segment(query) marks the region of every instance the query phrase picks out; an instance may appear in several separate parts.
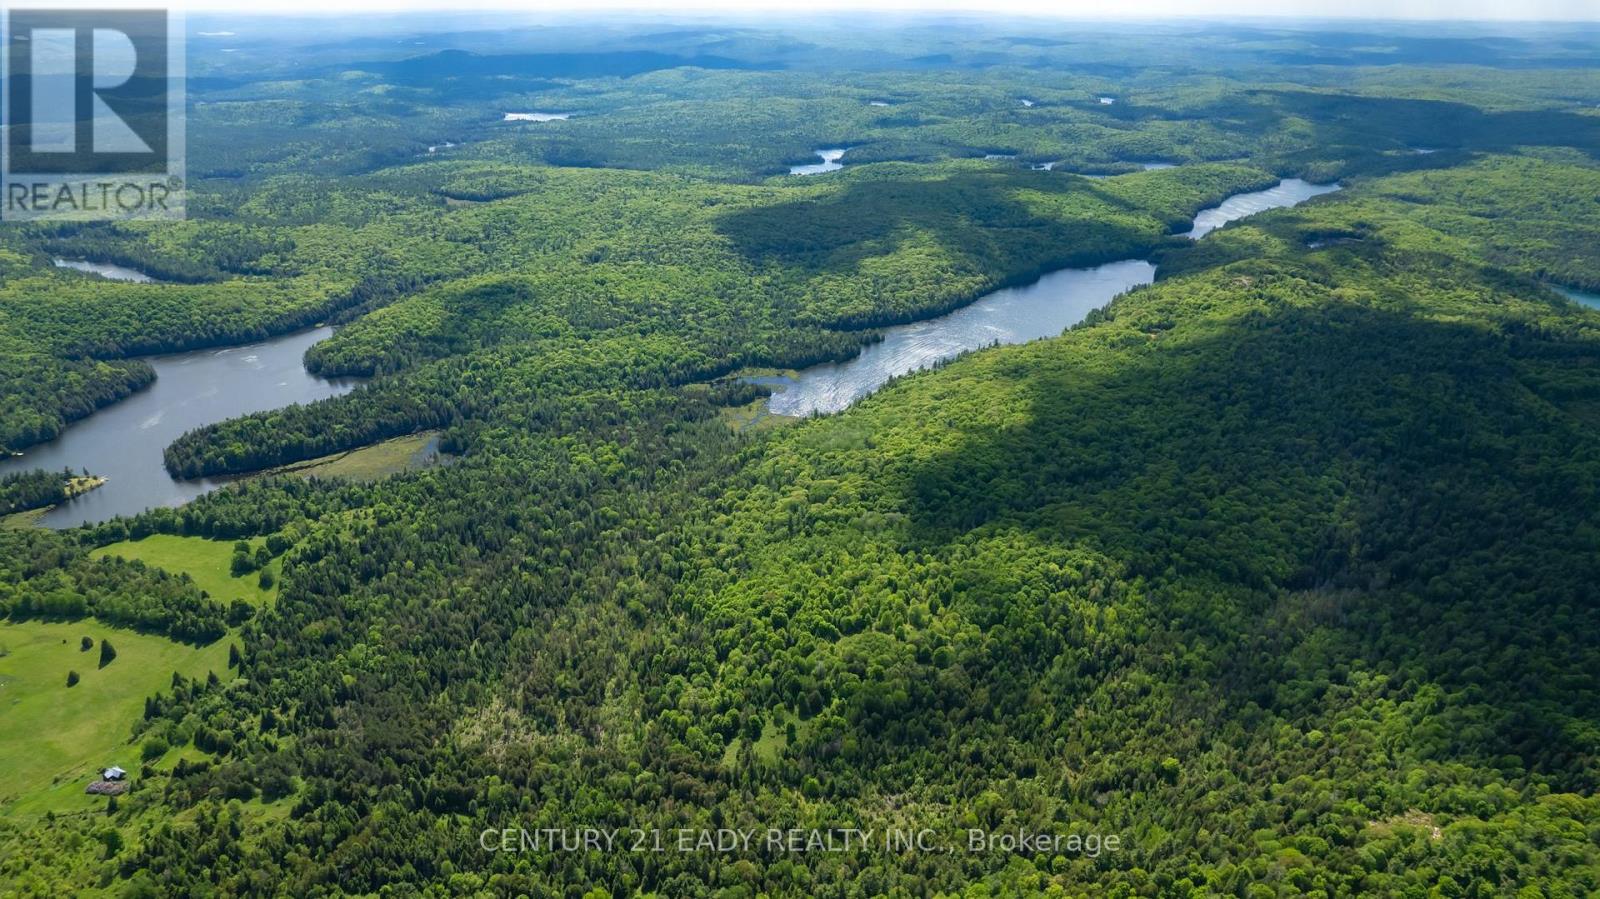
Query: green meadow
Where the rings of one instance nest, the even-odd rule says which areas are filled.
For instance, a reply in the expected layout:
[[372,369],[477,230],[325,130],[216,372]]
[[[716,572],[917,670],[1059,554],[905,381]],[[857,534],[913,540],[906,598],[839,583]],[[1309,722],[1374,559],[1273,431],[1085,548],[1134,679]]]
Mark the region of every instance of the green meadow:
[[[70,623],[29,621],[0,623],[0,772],[0,815],[13,816],[103,808],[105,798],[84,794],[84,788],[104,766],[119,765],[136,774],[139,767],[138,747],[131,743],[132,729],[143,713],[144,698],[169,688],[174,671],[188,678],[204,678],[210,670],[227,675],[227,638],[200,649],[160,637],[105,626],[92,618]],[[105,668],[99,668],[99,641],[108,638],[118,654]],[[79,647],[82,637],[89,636],[96,645],[86,652]],[[65,685],[72,670],[81,678],[72,688]]]
[[360,482],[371,482],[394,474],[426,468],[438,463],[439,459],[429,447],[434,446],[441,432],[435,430],[428,430],[379,442],[375,444],[344,452],[331,454],[304,462],[271,470],[268,475],[291,474],[302,477],[337,478]]
[[[258,607],[271,602],[277,594],[277,580],[281,570],[281,559],[275,558],[267,567],[273,574],[274,586],[268,589],[259,587],[259,570],[237,577],[232,576],[230,567],[235,541],[168,535],[153,535],[136,541],[122,541],[91,551],[91,557],[116,556],[129,560],[137,560],[173,573],[186,573],[197,586],[219,602],[227,603],[238,597]],[[264,543],[264,538],[250,540],[252,550]]]
[[[105,806],[104,798],[85,794],[82,789],[101,767],[117,764],[136,774],[140,763],[138,747],[131,742],[133,727],[143,713],[145,698],[169,689],[174,671],[188,678],[204,678],[210,671],[226,677],[229,637],[199,648],[162,637],[109,626],[91,618],[69,623],[30,621],[0,623],[0,772],[0,814],[11,816],[93,810]],[[198,587],[224,603],[239,597],[259,607],[272,602],[278,588],[260,589],[258,571],[234,578],[229,571],[234,542],[157,534],[138,541],[125,541],[94,550],[92,556],[118,556],[189,576]],[[110,640],[118,655],[105,668],[98,667],[100,640]],[[80,647],[83,636],[91,637],[95,647],[85,652]],[[68,688],[68,673],[76,671],[80,681]],[[276,559],[269,566],[276,578],[281,561]]]

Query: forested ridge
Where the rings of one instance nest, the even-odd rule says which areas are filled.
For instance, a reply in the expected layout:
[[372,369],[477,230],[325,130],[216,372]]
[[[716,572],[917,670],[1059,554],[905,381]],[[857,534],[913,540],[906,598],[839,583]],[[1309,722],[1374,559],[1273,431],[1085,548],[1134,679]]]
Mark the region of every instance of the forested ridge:
[[[66,531],[0,530],[0,616],[12,625],[89,621],[230,651],[227,671],[165,680],[127,735],[132,789],[89,813],[0,809],[0,895],[785,896],[1586,896],[1600,891],[1600,554],[1600,317],[1550,289],[1600,285],[1600,80],[1571,46],[1527,36],[1439,43],[1396,26],[1393,64],[1364,69],[1367,35],[1220,28],[1191,36],[1014,36],[917,27],[862,34],[739,30],[607,36],[622,57],[550,58],[561,31],[474,57],[349,68],[368,46],[309,49],[292,65],[241,39],[264,74],[198,87],[195,219],[178,226],[37,227],[5,234],[0,340],[37,349],[17,377],[52,371],[59,393],[0,385],[5,400],[63,420],[136,352],[257,337],[336,316],[341,329],[306,355],[314,372],[372,378],[349,395],[206,426],[167,448],[174,475],[245,473],[435,428],[453,463],[378,479],[249,477],[182,506]],[[1159,275],[1052,340],[983,350],[893,382],[838,415],[738,429],[727,416],[767,392],[741,375],[848,358],[883,328],[942,312],[1043,272],[1128,258],[1156,260]],[[792,828],[927,829],[939,849],[486,851],[485,831],[577,827],[649,831]],[[275,598],[256,609],[155,565],[90,555],[154,535],[243,540],[232,575],[276,572]],[[1178,236],[1199,209],[1290,176],[1343,180],[1341,192],[1232,223],[1197,242]],[[1116,851],[967,849],[970,831],[1117,835]],[[133,264],[165,283],[119,285],[49,268],[53,256]],[[850,147],[844,170],[813,178],[774,175],[820,146]],[[503,123],[500,111],[572,110],[569,121]],[[677,67],[713,47],[727,70]],[[628,63],[630,77],[572,70]]]

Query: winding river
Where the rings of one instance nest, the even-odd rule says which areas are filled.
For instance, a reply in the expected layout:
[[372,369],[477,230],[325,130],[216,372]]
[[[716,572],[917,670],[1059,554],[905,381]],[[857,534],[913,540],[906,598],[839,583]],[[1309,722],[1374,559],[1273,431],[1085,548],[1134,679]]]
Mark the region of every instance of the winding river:
[[0,473],[37,468],[82,470],[107,478],[105,485],[57,506],[38,519],[43,526],[62,527],[106,520],[118,515],[132,515],[151,507],[180,505],[225,483],[221,479],[173,480],[163,466],[163,449],[185,431],[237,416],[339,395],[355,387],[356,380],[324,380],[308,373],[301,362],[306,349],[333,333],[327,326],[243,346],[146,357],[158,375],[152,386],[66,427],[55,440],[25,449],[23,456],[0,459]]
[[[1125,260],[1087,269],[1069,269],[1052,272],[1027,285],[996,290],[959,309],[938,317],[884,329],[882,341],[865,347],[859,355],[845,362],[820,364],[800,371],[795,377],[768,377],[751,380],[775,388],[767,409],[774,414],[792,416],[838,412],[897,377],[992,344],[1014,344],[1057,335],[1125,291],[1154,281],[1155,265],[1143,260]],[[1287,179],[1270,189],[1234,195],[1218,206],[1199,212],[1186,236],[1197,239],[1228,222],[1268,209],[1295,205],[1307,199],[1339,189],[1338,184],[1316,185],[1297,179]]]

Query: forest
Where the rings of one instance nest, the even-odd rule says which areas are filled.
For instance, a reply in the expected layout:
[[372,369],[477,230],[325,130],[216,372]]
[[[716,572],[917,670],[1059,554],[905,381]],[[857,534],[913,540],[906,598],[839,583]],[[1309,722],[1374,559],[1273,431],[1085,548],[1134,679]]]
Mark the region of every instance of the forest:
[[69,499],[69,485],[73,477],[71,473],[53,472],[37,469],[0,475],[0,514],[8,514],[36,509]]
[[[218,477],[219,488],[191,502],[56,531],[0,519],[0,706],[0,896],[1090,897],[1587,896],[1600,893],[1600,501],[1600,315],[1557,291],[1600,289],[1600,30],[1505,26],[1050,25],[911,23],[504,29],[454,32],[422,50],[354,31],[314,43],[290,23],[252,31],[221,18],[192,62],[188,222],[7,226],[0,234],[0,447],[24,453],[153,380],[146,357],[337,325],[303,360],[313,374],[366,379],[341,397],[223,420],[183,434],[163,454],[174,478]],[[738,423],[776,387],[752,376],[850,359],[884,335],[1056,270],[1151,259],[1157,275],[1054,338],[976,351],[900,378],[835,415]],[[787,829],[926,831],[931,844],[795,853],[762,841],[728,851],[487,851],[484,833],[578,827],[644,833]],[[438,432],[442,463],[368,479],[266,472],[420,432]],[[1342,190],[1185,238],[1197,212],[1296,176]],[[972,832],[1116,836],[1116,850],[970,848]],[[0,511],[64,502],[63,473],[37,471],[0,480]],[[115,282],[54,264],[79,259],[137,268],[149,282]],[[118,796],[83,795],[90,774],[119,761],[130,775]],[[823,147],[847,148],[833,173],[787,175]]]

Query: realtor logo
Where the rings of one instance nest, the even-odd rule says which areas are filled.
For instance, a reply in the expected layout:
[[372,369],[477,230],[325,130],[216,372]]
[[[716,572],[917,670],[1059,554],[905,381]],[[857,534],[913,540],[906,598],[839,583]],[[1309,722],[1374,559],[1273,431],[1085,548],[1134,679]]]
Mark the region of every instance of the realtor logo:
[[181,20],[166,9],[70,9],[11,5],[3,9],[3,69],[7,86],[0,93],[0,119],[5,135],[0,144],[0,221],[183,218],[183,53]]

